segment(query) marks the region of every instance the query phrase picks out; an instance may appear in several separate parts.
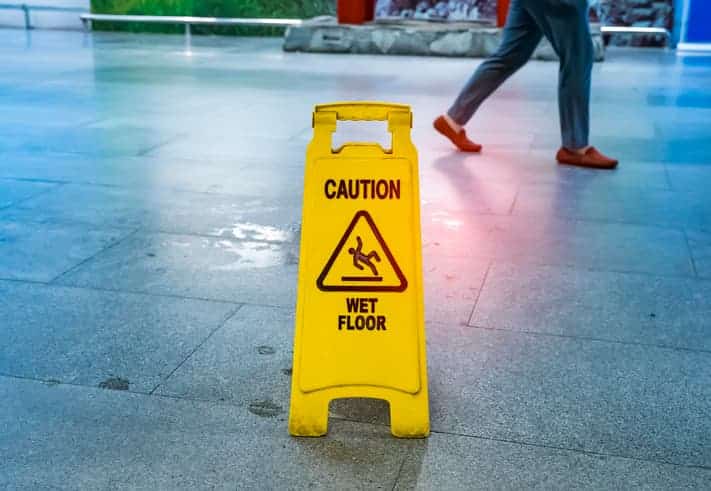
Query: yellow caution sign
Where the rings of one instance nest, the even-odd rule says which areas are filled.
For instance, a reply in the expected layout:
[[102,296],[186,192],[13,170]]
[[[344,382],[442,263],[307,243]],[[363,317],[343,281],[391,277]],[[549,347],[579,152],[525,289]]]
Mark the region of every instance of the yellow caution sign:
[[[410,139],[412,115],[408,105],[358,102],[318,105],[313,115],[314,136],[307,150],[293,369],[289,431],[294,436],[321,436],[327,433],[329,402],[338,398],[362,397],[383,399],[389,401],[392,434],[399,437],[423,437],[430,434],[424,324],[417,153]],[[386,150],[374,143],[350,143],[332,151],[332,134],[336,129],[337,120],[385,120],[392,135],[392,149]]]

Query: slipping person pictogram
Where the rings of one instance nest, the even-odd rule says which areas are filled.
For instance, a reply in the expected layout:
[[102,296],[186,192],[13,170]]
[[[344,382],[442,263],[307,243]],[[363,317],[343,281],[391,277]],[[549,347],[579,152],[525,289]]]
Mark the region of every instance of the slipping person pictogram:
[[317,280],[317,288],[322,291],[375,292],[404,292],[407,288],[407,281],[388,246],[369,213],[364,210],[360,210],[355,215],[333,251]]
[[355,249],[351,247],[348,251],[353,257],[353,265],[360,270],[365,270],[363,264],[367,265],[371,270],[374,276],[378,276],[378,271],[372,261],[374,259],[379,263],[381,260],[377,252],[374,250],[367,254],[363,254],[362,250],[363,244],[361,237],[357,236],[356,238],[357,242],[357,246]]

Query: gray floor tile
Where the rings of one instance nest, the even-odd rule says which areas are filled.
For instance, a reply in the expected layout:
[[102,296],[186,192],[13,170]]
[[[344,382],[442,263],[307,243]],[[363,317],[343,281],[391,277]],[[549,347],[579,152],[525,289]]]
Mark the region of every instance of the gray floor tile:
[[573,452],[483,439],[435,434],[425,443],[415,446],[406,461],[395,489],[400,490],[416,489],[425,490],[433,489],[462,490],[476,489],[517,490],[524,489],[559,490],[582,489],[592,490],[609,489],[701,489],[711,487],[711,470],[694,468],[621,458],[582,454]]
[[57,184],[38,182],[33,182],[5,179],[0,179],[0,210],[32,197],[52,190],[57,188]]
[[49,223],[41,224],[10,221],[0,219],[0,278],[39,281],[46,282],[69,270],[127,235],[129,230],[106,229],[96,230],[81,226]]
[[445,203],[453,209],[477,214],[481,213],[503,215],[509,214],[514,204],[518,187],[518,183],[502,182],[488,182],[474,175],[461,167],[458,172],[453,172],[450,166],[440,172],[422,172],[420,188],[420,198],[423,203]]
[[433,430],[664,462],[711,467],[711,420],[708,415],[711,402],[711,359],[710,354],[662,348],[487,330],[448,325],[431,326],[428,331],[428,362]]
[[0,177],[42,180],[55,180],[64,182],[120,186],[147,192],[163,188],[191,191],[218,193],[234,195],[271,196],[286,200],[300,198],[303,185],[303,166],[304,152],[301,147],[296,150],[284,149],[285,154],[299,155],[289,161],[274,158],[274,153],[268,156],[234,159],[164,159],[152,157],[96,157],[80,155],[52,153],[41,156],[24,152],[5,153],[0,161]]
[[32,125],[36,127],[69,127],[87,124],[96,119],[97,115],[93,108],[87,108],[75,103],[78,101],[55,100],[51,105],[28,104],[28,102],[37,102],[37,99],[47,99],[49,95],[58,99],[63,98],[67,95],[66,92],[57,93],[56,87],[48,88],[44,86],[48,93],[24,95],[20,94],[7,94],[9,102],[0,101],[0,117],[6,124],[25,125]]
[[[7,178],[14,178],[65,181],[75,180],[80,181],[91,175],[102,175],[104,172],[97,172],[97,168],[103,170],[103,166],[96,164],[107,159],[97,159],[87,156],[60,154],[47,154],[37,155],[32,153],[4,152],[0,161],[0,176]],[[119,174],[120,167],[116,166],[113,174]],[[111,182],[98,182],[104,184],[111,184]]]
[[[711,150],[711,144],[706,136],[693,139],[681,139],[677,140],[665,139],[656,139],[651,141],[646,138],[635,138],[624,135],[597,138],[594,143],[600,150],[621,160],[666,162],[672,162],[679,161],[705,163]],[[550,143],[545,138],[535,139],[531,148],[538,150],[550,148]]]
[[456,152],[451,148],[434,148],[430,145],[423,145],[420,149],[421,187],[427,186],[428,168],[441,176],[447,176],[454,183],[460,180],[465,180],[459,186],[469,185],[469,191],[473,193],[481,190],[482,186],[487,187],[490,182],[513,182],[523,184],[554,184],[566,190],[570,186],[568,192],[573,193],[580,190],[589,189],[602,193],[612,190],[633,188],[652,189],[670,189],[665,169],[662,164],[634,162],[626,162],[613,172],[600,172],[595,170],[559,165],[555,160],[553,151],[515,151],[501,148],[485,149],[481,154],[473,155]]
[[246,305],[217,332],[159,388],[158,393],[180,397],[187,397],[204,400],[226,402],[244,407],[259,401],[271,401],[288,412],[293,351],[294,318],[292,309],[261,307]]
[[101,156],[129,156],[142,154],[155,147],[177,139],[180,135],[173,133],[162,134],[153,132],[150,128],[134,126],[109,130],[84,127],[62,128],[49,127],[42,129],[31,127],[21,127],[4,130],[0,132],[0,150],[7,151],[17,151],[41,153],[46,152],[59,152]]
[[[157,393],[170,396],[228,403],[245,407],[260,401],[267,401],[288,412],[293,354],[294,319],[293,309],[276,308],[245,305],[167,380],[162,384]],[[387,402],[379,400],[352,398],[331,401],[330,412],[334,418],[366,422],[389,426],[389,412]]]
[[224,126],[209,124],[202,128],[193,128],[186,137],[156,148],[148,155],[164,158],[230,158],[270,156],[282,156],[283,165],[293,165],[298,162],[302,162],[305,154],[305,144],[298,145],[291,154],[285,152],[296,145],[293,139],[305,133],[310,128],[312,107],[306,106],[300,110],[283,111],[281,103],[274,102],[267,112],[264,105],[253,106],[253,101],[251,106],[240,113],[240,117],[231,119]]
[[423,248],[426,255],[487,257],[523,264],[541,264],[560,265],[604,271],[643,272],[665,275],[694,275],[685,236],[682,231],[645,226],[568,220],[551,217],[491,216],[452,212],[440,207],[424,206],[422,219]]
[[686,232],[688,239],[689,246],[693,259],[694,265],[698,275],[703,278],[711,279],[711,228],[704,231],[694,230],[689,230]]
[[522,185],[513,211],[514,215],[535,216],[559,216],[567,218],[632,223],[657,226],[682,228],[687,227],[711,227],[711,204],[706,193],[640,189],[636,190],[598,186],[591,186],[586,188],[545,185]]
[[519,331],[536,332],[674,347],[711,352],[711,327],[705,321],[711,314],[711,282],[697,279],[665,278],[643,275],[596,272],[546,266],[540,267],[495,263],[490,269],[471,322],[473,326]]
[[624,134],[634,138],[642,138],[653,139],[655,136],[655,130],[653,121],[642,119],[637,116],[631,117],[617,117],[615,109],[618,104],[614,104],[594,103],[594,120],[591,129],[591,141],[596,142],[599,138],[612,137],[618,136]]
[[110,379],[122,378],[128,382],[130,390],[148,392],[172,372],[237,306],[228,304],[169,298],[7,282],[0,282],[0,323],[3,327],[3,336],[0,342],[0,373],[17,376],[61,381],[66,383],[96,386]]
[[707,164],[687,164],[674,162],[667,164],[666,167],[669,177],[671,185],[675,190],[703,193],[707,192],[711,187],[711,166]]
[[0,426],[10,429],[0,433],[0,448],[4,457],[0,462],[0,483],[30,488],[89,489],[305,489],[391,489],[411,442],[392,438],[385,427],[333,421],[328,438],[295,440],[287,435],[285,414],[262,418],[242,408],[61,385],[57,386],[0,377],[0,395],[6,403],[0,415]]
[[179,295],[200,298],[293,307],[295,300],[298,254],[294,244],[236,241],[227,239],[165,234],[147,234],[141,233],[131,237],[61,278],[61,284],[114,289],[124,291]]
[[0,218],[7,220],[32,221],[42,223],[77,223],[97,227],[123,227],[180,233],[192,233],[223,236],[232,236],[242,229],[245,233],[235,238],[251,238],[249,230],[256,239],[262,236],[262,240],[289,241],[295,240],[300,227],[301,213],[300,202],[291,196],[274,198],[259,196],[237,196],[220,194],[187,192],[155,187],[127,187],[67,184],[55,192],[26,201],[11,209],[0,212]]
[[264,163],[279,162],[285,166],[292,166],[303,164],[305,155],[305,142],[311,137],[306,127],[299,127],[293,129],[289,136],[274,136],[262,135],[245,137],[233,136],[219,138],[214,136],[190,136],[167,145],[158,147],[146,155],[160,159],[183,158],[195,160],[208,159],[236,160],[243,159],[259,160]]
[[470,317],[481,288],[490,261],[486,259],[474,258],[426,256],[423,259],[423,264],[425,287],[425,312],[427,322],[441,322],[457,324],[467,324]]

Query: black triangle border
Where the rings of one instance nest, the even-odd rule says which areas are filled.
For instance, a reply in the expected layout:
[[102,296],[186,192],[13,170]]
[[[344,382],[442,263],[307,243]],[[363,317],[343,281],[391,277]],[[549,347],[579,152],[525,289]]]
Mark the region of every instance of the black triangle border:
[[[355,215],[342,237],[317,280],[316,284],[319,290],[329,292],[402,292],[407,289],[408,283],[398,264],[384,240],[370,214],[365,210],[360,210]],[[344,246],[347,239],[350,235],[358,221],[362,216],[371,228],[383,251],[388,259],[400,282],[400,286],[354,285],[343,285],[333,286],[325,285],[324,282],[334,263]]]

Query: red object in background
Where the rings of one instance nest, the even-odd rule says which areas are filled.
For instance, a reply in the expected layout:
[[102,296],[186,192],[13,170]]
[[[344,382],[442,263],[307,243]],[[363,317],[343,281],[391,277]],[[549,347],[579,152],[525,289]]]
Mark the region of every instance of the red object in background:
[[497,0],[497,26],[502,28],[505,24],[509,8],[509,0]]
[[337,12],[338,22],[342,24],[361,24],[368,21],[372,21],[374,17],[375,5],[375,0],[338,0],[337,7]]

